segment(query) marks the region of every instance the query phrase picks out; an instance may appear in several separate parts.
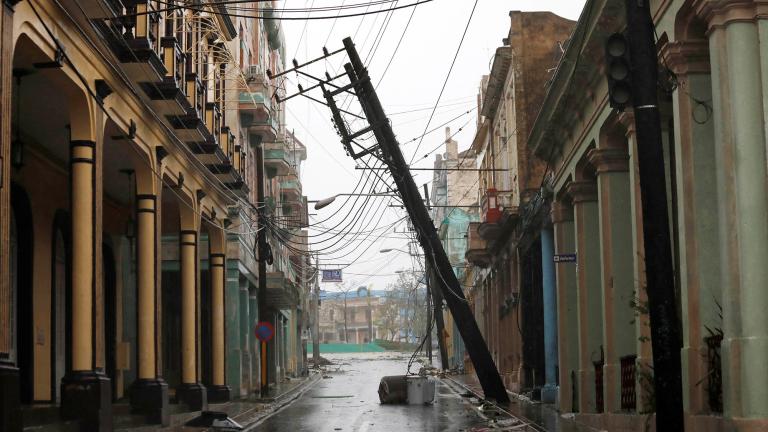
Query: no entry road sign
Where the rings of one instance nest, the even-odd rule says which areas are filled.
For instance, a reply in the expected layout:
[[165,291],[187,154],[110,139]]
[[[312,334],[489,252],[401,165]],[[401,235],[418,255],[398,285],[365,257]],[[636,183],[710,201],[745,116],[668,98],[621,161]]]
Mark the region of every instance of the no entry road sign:
[[262,322],[257,323],[255,330],[255,335],[258,340],[262,342],[267,342],[273,338],[274,334],[274,328],[271,323],[262,321]]

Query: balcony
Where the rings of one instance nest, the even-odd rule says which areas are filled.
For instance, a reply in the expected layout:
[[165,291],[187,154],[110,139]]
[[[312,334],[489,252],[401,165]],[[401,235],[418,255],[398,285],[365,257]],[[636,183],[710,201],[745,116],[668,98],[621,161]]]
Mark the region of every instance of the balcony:
[[[157,8],[154,1],[142,0],[124,1],[126,14],[129,18],[122,20],[119,25],[116,21],[95,21],[114,53],[122,64],[126,73],[133,81],[141,83],[156,83],[161,81],[167,72],[161,55],[160,31],[162,23],[162,14],[155,12]],[[115,5],[115,2],[107,2]]]
[[283,142],[268,142],[263,144],[264,156],[264,163],[269,179],[278,176],[287,175],[290,170],[290,166],[284,144]]
[[241,113],[249,116],[254,119],[264,120],[271,115],[272,107],[270,83],[261,65],[250,65],[245,72],[245,76],[248,90],[239,92],[238,100],[239,104],[238,108]]
[[280,182],[280,187],[281,191],[286,197],[288,201],[292,201],[297,202],[301,199],[302,195],[302,191],[301,184],[298,178],[295,174],[289,174],[289,175],[281,177]]
[[[238,101],[238,109],[241,114],[249,116],[248,122],[259,121],[264,121],[269,118],[272,112],[272,103],[267,89],[265,87],[263,90],[253,91],[243,91],[239,92]],[[249,83],[249,87],[253,88],[254,86]]]
[[180,140],[184,141],[193,152],[198,153],[203,153],[203,149],[202,145],[213,140],[211,134],[203,121],[204,91],[202,82],[198,79],[197,74],[189,71],[185,74],[185,94],[187,99],[186,110],[184,114],[177,116],[168,115],[166,117]]
[[241,146],[235,144],[235,137],[227,126],[221,128],[218,141],[220,150],[209,156],[209,159],[215,159],[215,161],[205,165],[226,187],[243,195],[247,194],[248,189],[245,183],[245,164],[246,158]]
[[276,111],[270,111],[270,114],[264,118],[251,117],[251,120],[248,126],[249,133],[260,136],[261,138],[261,142],[269,142],[277,140],[279,136],[280,127]]
[[477,222],[471,222],[468,227],[467,232],[468,247],[465,253],[465,257],[467,261],[474,265],[485,268],[490,264],[492,257],[487,247],[487,241],[480,236],[479,230],[481,223]]
[[185,115],[189,108],[190,104],[184,92],[184,73],[186,66],[186,59],[178,42],[175,37],[163,37],[160,42],[162,49],[162,59],[166,73],[161,82],[143,82],[139,84],[150,99],[150,104],[157,113],[169,117]]
[[296,289],[293,283],[286,277],[282,271],[267,272],[267,306],[276,309],[285,309],[292,308],[299,300]]
[[489,188],[483,195],[481,201],[481,217],[484,223],[497,223],[501,217],[501,210],[499,209],[498,196],[498,191],[494,188]]
[[308,224],[308,215],[306,197],[293,198],[283,194],[281,195],[282,207],[282,221],[284,226],[289,229],[307,228]]

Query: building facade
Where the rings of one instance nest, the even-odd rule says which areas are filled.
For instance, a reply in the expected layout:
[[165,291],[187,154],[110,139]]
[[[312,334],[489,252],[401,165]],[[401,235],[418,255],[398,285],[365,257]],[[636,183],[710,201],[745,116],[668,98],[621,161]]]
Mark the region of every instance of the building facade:
[[377,339],[389,339],[382,321],[384,313],[386,292],[378,290],[370,290],[364,286],[349,292],[332,292],[324,291],[320,293],[321,304],[319,318],[319,337],[320,343],[349,343],[360,344],[372,342]]
[[[764,312],[766,304],[764,264],[768,209],[764,192],[766,173],[766,50],[760,36],[766,25],[766,3],[759,1],[653,1],[651,7],[658,37],[658,56],[663,69],[660,100],[675,274],[675,290],[683,337],[681,349],[686,430],[758,430],[766,427],[766,371],[758,366],[766,362]],[[588,2],[572,40],[554,77],[527,146],[552,166],[552,218],[556,252],[577,254],[579,272],[572,266],[557,266],[557,283],[560,389],[560,410],[582,412],[585,419],[608,426],[619,415],[643,419],[637,413],[652,411],[652,388],[642,383],[652,373],[643,254],[642,202],[638,180],[637,142],[631,110],[619,113],[609,108],[607,83],[600,67],[606,35],[624,29],[623,2]],[[635,381],[623,379],[628,373],[638,377]]]
[[[625,2],[588,0],[577,24],[563,23],[559,50],[538,68],[539,86],[525,86],[525,57],[512,54],[507,67],[497,53],[481,99],[482,122],[477,131],[479,166],[506,170],[481,172],[481,192],[496,187],[481,211],[481,223],[469,225],[467,255],[476,275],[468,294],[484,335],[503,376],[516,369],[522,371],[505,384],[513,392],[541,386],[541,398],[579,421],[604,430],[645,431],[655,407],[653,360],[647,298],[637,140],[632,110],[617,111],[609,106],[604,47],[609,36],[625,29]],[[766,96],[765,1],[656,0],[651,2],[660,68],[659,93],[676,298],[682,338],[680,345],[686,431],[762,430],[766,428],[766,363],[765,268],[768,203],[766,196]],[[520,318],[520,332],[504,327],[504,310],[508,308]],[[514,92],[504,97],[506,87],[539,90],[529,99]],[[515,69],[516,62],[523,70],[507,75],[504,68]],[[527,112],[527,120],[508,114]],[[496,222],[487,220],[496,206]],[[497,142],[513,144],[500,151]],[[514,47],[514,34],[507,41]]]
[[[522,210],[536,199],[547,164],[534,157],[525,144],[545,91],[547,82],[575,23],[548,12],[514,12],[510,14],[510,29],[503,46],[496,49],[490,74],[482,79],[478,105],[477,132],[470,148],[477,156],[477,165],[480,169],[476,195],[480,204],[480,219],[468,225],[466,233],[468,241],[466,259],[474,267],[471,280],[467,280],[468,296],[492,356],[508,389],[515,392],[531,392],[537,398],[545,384],[545,314],[542,280],[541,244],[539,233],[521,228],[528,224],[531,216]],[[548,400],[555,396],[550,391],[543,399]]]
[[[247,394],[259,385],[253,326],[261,318],[277,324],[272,379],[302,371],[301,338],[306,332],[306,290],[312,274],[302,237],[306,208],[298,179],[304,147],[286,129],[281,107],[271,101],[278,84],[258,71],[284,68],[282,29],[266,20],[230,17],[222,4],[183,8],[175,2],[89,0],[85,1],[4,1],[0,9],[1,176],[0,189],[0,421],[1,430],[16,431],[41,419],[78,422],[83,430],[110,430],[129,411],[143,422],[169,424],[171,412],[194,411]],[[256,316],[255,289],[259,278],[281,272],[271,316]],[[274,258],[267,275],[258,275],[252,244],[258,228],[270,231]],[[267,176],[275,206],[255,202],[256,179]],[[254,154],[263,147],[266,169],[258,168]],[[284,170],[269,171],[279,164]]]
[[[437,227],[439,237],[460,283],[464,285],[469,276],[465,256],[467,248],[466,232],[470,222],[477,222],[479,215],[479,210],[477,189],[479,180],[475,150],[469,149],[458,153],[458,143],[452,139],[450,128],[446,128],[445,152],[435,156],[433,178],[430,198],[433,206],[431,216]],[[464,369],[464,343],[450,314],[447,309],[442,311],[444,318],[443,333],[438,335],[444,342],[449,364],[442,366],[447,369]]]

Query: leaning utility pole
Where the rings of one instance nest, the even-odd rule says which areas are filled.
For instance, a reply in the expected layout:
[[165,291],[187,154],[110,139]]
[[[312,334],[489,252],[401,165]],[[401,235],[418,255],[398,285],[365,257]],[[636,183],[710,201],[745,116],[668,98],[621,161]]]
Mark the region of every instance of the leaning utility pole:
[[[450,263],[417,187],[414,182],[388,119],[384,112],[366,69],[357,52],[351,38],[344,38],[343,43],[351,63],[343,65],[355,94],[361,105],[369,126],[362,130],[374,133],[381,157],[389,168],[410,218],[418,234],[418,238],[427,259],[433,267],[438,278],[438,284],[456,321],[486,398],[494,399],[500,402],[507,402],[509,398],[501,378]],[[365,132],[360,131],[350,134],[341,118],[341,114],[333,97],[342,92],[343,88],[332,91],[324,90],[324,95],[333,113],[334,119],[344,142],[348,144],[357,135]],[[375,149],[369,149],[363,152],[373,153]]]
[[654,38],[654,28],[648,0],[626,0],[627,37],[631,66],[632,93],[637,143],[642,209],[647,285],[648,305],[651,327],[656,405],[656,431],[680,431],[684,429],[682,399],[681,342],[674,287],[673,266],[667,204],[663,147],[657,91],[658,73],[657,53]]
[[[371,154],[386,164],[395,182],[401,199],[418,234],[418,238],[427,259],[434,270],[439,287],[461,335],[486,398],[494,399],[500,402],[508,402],[509,398],[502,380],[447,256],[399,146],[388,118],[384,112],[366,69],[357,52],[351,38],[344,38],[344,48],[331,52],[324,48],[324,56],[301,64],[294,60],[294,67],[277,74],[267,71],[268,78],[273,79],[294,71],[304,76],[317,80],[318,84],[305,88],[298,86],[299,93],[284,98],[275,93],[274,98],[279,102],[301,95],[326,105],[331,109],[333,120],[347,153],[355,159]],[[316,78],[300,69],[304,67],[345,51],[351,62],[344,64],[344,74],[332,77],[326,72],[326,79]],[[343,93],[351,94],[358,100],[363,110],[364,117],[338,107],[335,98]],[[368,126],[353,133],[341,113],[367,121]],[[374,135],[375,143],[367,148],[355,140],[370,133]],[[310,97],[305,93],[316,88],[322,89],[325,102]],[[338,86],[332,82],[341,77],[349,78],[349,84]],[[352,144],[363,150],[355,151]]]

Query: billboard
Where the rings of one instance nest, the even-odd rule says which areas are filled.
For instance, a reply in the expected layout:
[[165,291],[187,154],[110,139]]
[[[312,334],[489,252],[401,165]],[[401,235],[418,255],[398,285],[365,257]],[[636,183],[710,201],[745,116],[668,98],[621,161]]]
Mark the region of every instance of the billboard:
[[322,282],[342,282],[342,269],[335,269],[333,270],[322,270]]

